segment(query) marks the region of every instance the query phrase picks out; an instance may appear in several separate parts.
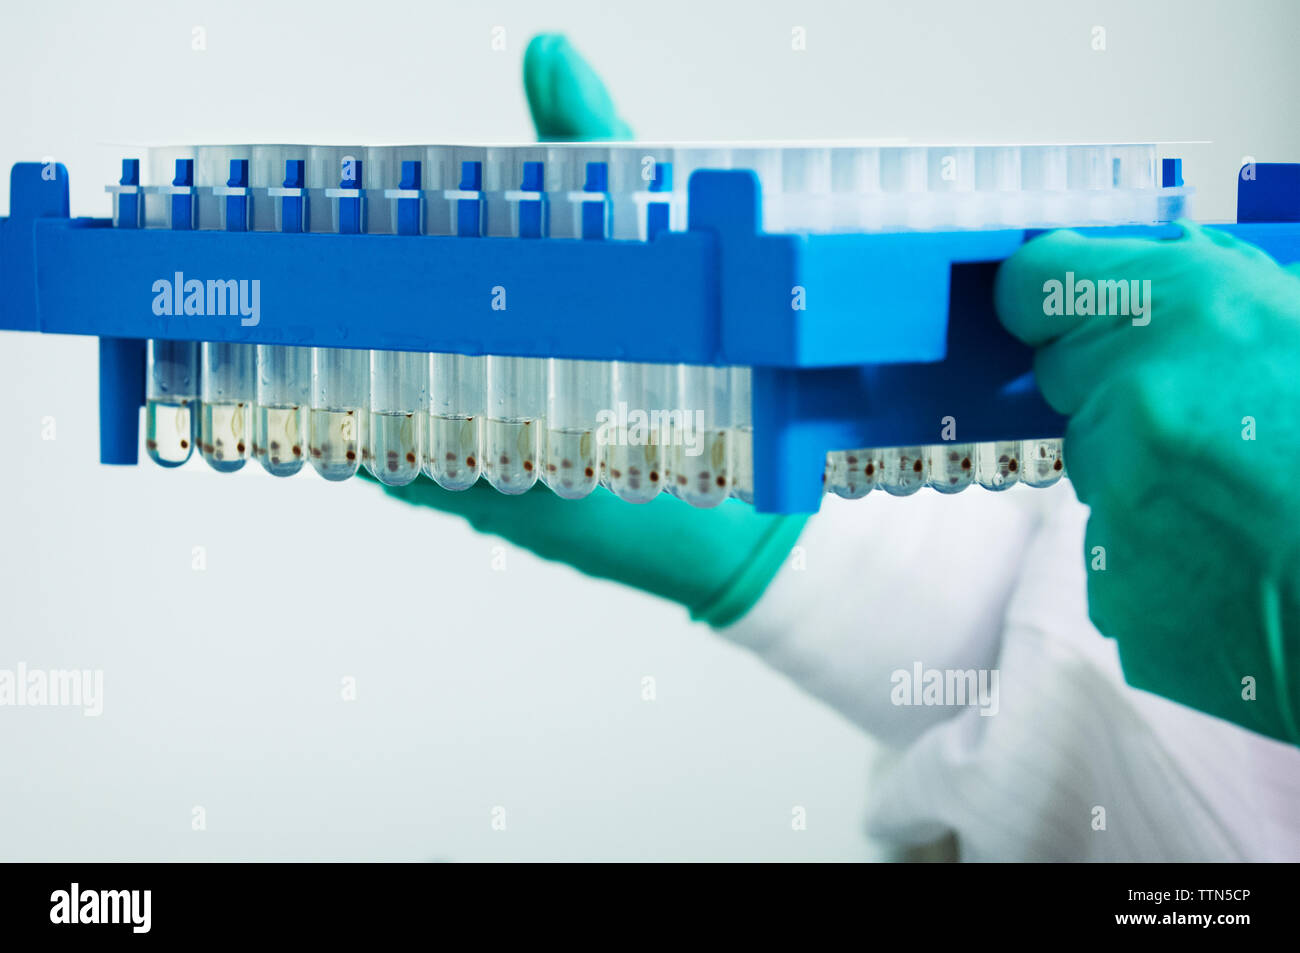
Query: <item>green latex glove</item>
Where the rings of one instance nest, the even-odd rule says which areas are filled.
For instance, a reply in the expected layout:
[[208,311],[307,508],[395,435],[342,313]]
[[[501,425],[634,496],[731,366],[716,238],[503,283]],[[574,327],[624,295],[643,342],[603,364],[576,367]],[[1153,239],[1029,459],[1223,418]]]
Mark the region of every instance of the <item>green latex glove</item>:
[[[1291,469],[1300,454],[1300,278],[1256,248],[1217,231],[1186,224],[1178,240],[1091,239],[1063,230],[1033,240],[1001,266],[995,297],[1002,321],[1015,336],[1037,347],[1035,373],[1046,402],[1070,418],[1066,439],[1067,467],[1079,498],[1092,508],[1085,541],[1090,615],[1098,630],[1117,640],[1125,678],[1132,684],[1278,739],[1300,742],[1300,485]],[[1046,314],[1047,281],[1063,282],[1072,271],[1076,290],[1086,278],[1149,281],[1151,308],[1145,317]]]
[[[731,500],[712,510],[698,510],[666,494],[645,505],[628,504],[601,488],[583,500],[566,502],[541,485],[518,497],[505,497],[482,482],[466,492],[449,492],[423,477],[404,487],[384,487],[385,492],[405,502],[463,516],[479,531],[498,535],[545,558],[566,563],[587,574],[626,584],[683,604],[693,617],[720,628],[740,618],[757,600],[790,551],[807,517],[760,515],[749,505]],[[529,44],[524,61],[525,90],[539,138],[549,140],[631,138],[630,128],[617,116],[611,98],[596,75],[562,35],[540,35]]]

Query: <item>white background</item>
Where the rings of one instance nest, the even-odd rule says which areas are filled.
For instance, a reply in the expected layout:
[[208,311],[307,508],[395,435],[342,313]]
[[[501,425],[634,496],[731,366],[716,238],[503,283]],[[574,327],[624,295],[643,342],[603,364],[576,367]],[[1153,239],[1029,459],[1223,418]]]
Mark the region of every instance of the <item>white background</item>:
[[[106,711],[96,720],[72,710],[0,708],[0,859],[858,859],[878,854],[859,833],[871,744],[852,727],[668,604],[508,550],[506,572],[491,570],[494,541],[447,517],[399,506],[368,485],[273,480],[255,469],[221,478],[197,460],[179,471],[98,466],[95,341],[0,333],[0,667],[103,668]],[[924,141],[1210,140],[1180,149],[1202,220],[1231,219],[1240,159],[1300,161],[1296,52],[1300,6],[1294,2],[710,3],[222,3],[8,3],[0,35],[0,164],[55,157],[71,170],[73,214],[104,216],[126,143],[510,141],[531,135],[520,79],[522,50],[532,32],[563,29],[600,70],[638,135],[650,139],[909,137]],[[357,678],[359,700],[339,701],[342,677]],[[658,701],[640,701],[642,676],[656,677]],[[807,808],[808,830],[791,831],[792,806]],[[791,51],[791,27],[807,29],[807,51]],[[490,50],[491,29],[505,26],[508,50]],[[208,830],[191,831],[193,806],[207,809]],[[507,808],[507,831],[490,829],[493,807]],[[207,571],[192,571],[192,547],[206,547]],[[1092,50],[1093,26],[1105,26],[1106,51]],[[207,50],[192,50],[192,28],[205,28]],[[55,418],[57,440],[41,440],[45,417]]]

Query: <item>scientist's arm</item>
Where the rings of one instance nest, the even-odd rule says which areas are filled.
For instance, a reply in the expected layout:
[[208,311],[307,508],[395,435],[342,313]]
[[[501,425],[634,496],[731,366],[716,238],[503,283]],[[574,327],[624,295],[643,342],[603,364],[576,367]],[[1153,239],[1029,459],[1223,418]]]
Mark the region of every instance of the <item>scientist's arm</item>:
[[[1067,467],[1079,498],[1091,507],[1085,547],[1089,611],[1096,628],[1117,641],[1127,682],[1276,738],[1300,743],[1300,484],[1295,475],[1300,456],[1300,279],[1258,249],[1214,230],[1184,224],[1184,237],[1170,241],[1088,239],[1065,230],[1034,239],[1001,267],[996,292],[1000,317],[1011,332],[1038,348],[1034,365],[1040,389],[1051,406],[1070,417],[1065,446]],[[1070,272],[1077,295],[1105,288],[1110,303],[1122,303],[1118,290],[1129,291],[1126,314],[1066,316],[1049,295],[1061,292]]]

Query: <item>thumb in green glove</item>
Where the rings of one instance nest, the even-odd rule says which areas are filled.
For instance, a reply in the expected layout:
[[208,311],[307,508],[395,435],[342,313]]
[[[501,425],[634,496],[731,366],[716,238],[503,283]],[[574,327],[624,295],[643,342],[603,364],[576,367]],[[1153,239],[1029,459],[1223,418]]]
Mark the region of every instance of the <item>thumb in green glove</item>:
[[[1300,445],[1300,280],[1258,249],[1217,231],[1184,224],[1181,239],[1168,241],[1089,239],[1069,231],[1055,232],[1032,241],[1001,267],[996,288],[997,309],[1008,330],[1037,349],[1034,371],[1045,399],[1070,419],[1066,437],[1066,461],[1079,498],[1092,508],[1085,542],[1090,616],[1100,631],[1117,640],[1125,678],[1132,684],[1276,738],[1300,743],[1300,489],[1292,470]],[[1062,288],[1073,288],[1077,307],[1058,308]]]

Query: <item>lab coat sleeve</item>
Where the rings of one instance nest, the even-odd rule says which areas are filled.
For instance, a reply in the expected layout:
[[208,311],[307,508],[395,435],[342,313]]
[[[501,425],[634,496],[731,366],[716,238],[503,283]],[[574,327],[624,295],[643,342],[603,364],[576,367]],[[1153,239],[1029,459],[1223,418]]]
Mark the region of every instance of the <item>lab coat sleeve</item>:
[[952,711],[928,707],[898,707],[890,702],[895,671],[912,672],[917,662],[928,668],[989,668],[997,656],[1007,602],[1019,576],[1027,543],[1040,517],[1041,503],[1035,491],[994,493],[972,489],[953,497],[927,491],[903,499],[878,492],[856,502],[827,497],[820,512],[810,519],[796,547],[755,607],[741,620],[722,632],[727,638],[756,652],[769,664],[876,737],[895,746],[909,743],[939,721],[952,717]]
[[[1292,807],[1300,798],[1300,751],[1125,685],[1114,645],[1088,622],[1083,537],[1087,513],[1065,483],[1051,490],[969,491],[951,499],[933,494],[830,504],[811,521],[796,553],[749,615],[725,632],[887,744],[871,777],[867,828],[873,838],[899,848],[922,845],[954,832],[962,859],[1092,860],[1295,859],[1300,856],[1300,823]],[[998,676],[994,705],[903,704],[893,676],[923,670],[982,670]]]
[[883,754],[875,772],[868,811],[868,832],[897,846],[924,843],[943,830],[955,831],[962,860],[1174,861],[1293,860],[1300,858],[1300,750],[1125,684],[1114,644],[1088,622],[1083,535],[1087,511],[1065,487],[1029,544],[1021,576],[1009,602],[996,667],[1000,674],[998,713],[986,716],[970,706],[931,728],[907,748]]

